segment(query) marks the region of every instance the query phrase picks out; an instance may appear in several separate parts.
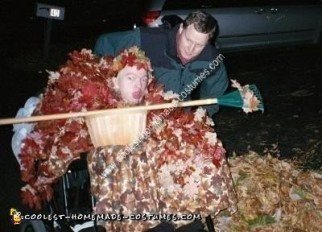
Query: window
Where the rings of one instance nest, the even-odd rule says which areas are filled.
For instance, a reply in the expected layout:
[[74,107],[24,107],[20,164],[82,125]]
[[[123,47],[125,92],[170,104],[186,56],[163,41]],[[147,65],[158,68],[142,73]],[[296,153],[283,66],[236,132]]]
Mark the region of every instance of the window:
[[208,0],[185,0],[187,1],[179,0],[167,0],[164,5],[163,10],[180,10],[195,9],[210,8],[215,6],[214,3],[216,1]]
[[322,0],[189,0],[185,1],[181,0],[167,0],[164,5],[163,10],[176,10],[199,9],[203,9],[221,7],[256,7],[260,6],[279,5],[299,5],[322,4]]
[[270,5],[312,5],[321,4],[322,2],[321,0],[270,0]]

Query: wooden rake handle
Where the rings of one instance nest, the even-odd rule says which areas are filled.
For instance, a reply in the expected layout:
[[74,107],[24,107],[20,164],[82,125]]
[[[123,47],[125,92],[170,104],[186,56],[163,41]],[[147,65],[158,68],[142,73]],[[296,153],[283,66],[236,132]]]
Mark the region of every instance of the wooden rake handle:
[[182,102],[177,102],[158,104],[153,105],[137,106],[125,108],[121,108],[109,109],[90,111],[80,112],[62,113],[58,114],[46,115],[35,116],[20,118],[8,118],[0,120],[0,125],[6,125],[11,124],[24,123],[42,121],[50,120],[65,119],[77,117],[83,117],[96,116],[102,114],[107,114],[128,113],[138,111],[158,110],[161,109],[169,108],[184,107],[204,105],[217,104],[219,99],[214,98],[212,99],[207,99],[197,100]]

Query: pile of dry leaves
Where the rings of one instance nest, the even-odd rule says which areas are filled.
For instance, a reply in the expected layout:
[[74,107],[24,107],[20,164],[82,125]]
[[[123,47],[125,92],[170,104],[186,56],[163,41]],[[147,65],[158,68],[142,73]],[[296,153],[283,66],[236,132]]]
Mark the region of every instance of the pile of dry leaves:
[[238,212],[231,216],[223,212],[215,219],[216,231],[292,231],[321,231],[322,225],[322,174],[314,171],[302,171],[293,163],[276,159],[269,155],[263,157],[253,152],[250,152],[242,156],[234,157],[229,160],[234,181],[238,197]]

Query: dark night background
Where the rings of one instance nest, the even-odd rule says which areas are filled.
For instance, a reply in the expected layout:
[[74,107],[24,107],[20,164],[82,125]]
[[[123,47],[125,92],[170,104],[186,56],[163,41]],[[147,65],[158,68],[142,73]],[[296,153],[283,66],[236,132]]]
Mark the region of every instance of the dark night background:
[[[247,115],[236,109],[223,108],[215,119],[218,134],[230,156],[234,153],[241,154],[249,150],[253,150],[261,154],[270,153],[277,156],[299,160],[307,168],[321,169],[322,144],[321,135],[322,125],[322,49],[321,45],[301,45],[301,46],[259,49],[251,51],[225,53],[225,61],[230,78],[236,79],[243,84],[254,83],[258,86],[265,100],[266,110],[264,114],[258,113]],[[66,9],[64,21],[53,21],[49,60],[44,62],[42,55],[45,19],[35,17],[35,1],[27,0],[18,1],[2,0],[0,4],[0,55],[1,59],[0,68],[0,118],[13,117],[29,96],[34,95],[46,86],[47,80],[45,69],[54,70],[61,64],[66,61],[68,52],[82,48],[93,48],[96,38],[102,33],[113,31],[130,29],[133,23],[139,23],[144,10],[144,1],[140,0],[128,1],[107,0],[79,1],[75,0],[63,1],[40,1],[56,5],[63,5]],[[12,126],[0,126],[0,168],[1,172],[0,197],[0,231],[17,231],[19,226],[13,226],[10,220],[9,211],[11,207],[17,208],[24,212],[29,212],[20,202],[19,190],[22,185],[17,162],[11,151]]]
[[[47,78],[46,69],[53,70],[66,61],[68,52],[83,48],[93,48],[96,39],[100,34],[113,31],[131,29],[134,22],[139,22],[143,10],[142,1],[120,1],[114,0],[80,1],[76,0],[66,1],[41,1],[39,2],[65,7],[65,21],[53,20],[49,57],[47,63],[43,60],[44,32],[46,19],[37,17],[35,13],[35,1],[28,0],[24,1],[17,1],[5,0],[0,2],[0,75],[1,80],[0,89],[0,118],[15,116],[17,111],[29,97],[38,93],[46,86]],[[19,231],[19,226],[14,226],[9,216],[10,207],[16,208],[27,214],[28,210],[22,205],[19,195],[19,189],[23,186],[20,180],[19,168],[11,149],[12,126],[1,126],[0,131],[1,177],[0,194],[0,231]]]

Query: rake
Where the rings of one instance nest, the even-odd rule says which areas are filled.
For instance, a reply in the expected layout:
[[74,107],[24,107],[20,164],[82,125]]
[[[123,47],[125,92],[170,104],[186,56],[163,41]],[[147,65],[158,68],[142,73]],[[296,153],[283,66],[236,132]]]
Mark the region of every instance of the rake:
[[[137,106],[125,108],[121,108],[100,110],[80,112],[75,112],[46,115],[35,116],[20,118],[8,118],[0,120],[0,125],[5,125],[12,124],[33,122],[50,120],[65,119],[79,117],[86,117],[104,115],[127,114],[125,113],[135,112],[164,109],[172,109],[178,107],[185,107],[207,105],[217,104],[222,106],[226,106],[239,108],[243,108],[245,112],[260,111],[264,112],[264,107],[263,100],[260,93],[258,89],[255,85],[246,85],[247,92],[244,85],[243,90],[236,90],[217,98],[188,101],[183,102],[175,101],[168,103],[159,104],[151,105]],[[250,95],[252,97],[247,99]]]
[[12,118],[0,120],[0,125],[23,123],[50,120],[65,119],[79,117],[84,117],[92,143],[96,147],[112,145],[129,145],[141,140],[141,136],[146,129],[146,121],[147,111],[165,109],[164,112],[168,115],[174,108],[216,104],[226,106],[242,108],[246,113],[259,110],[264,111],[264,107],[261,95],[255,85],[247,85],[243,87],[237,85],[238,90],[232,92],[217,98],[182,102],[176,101],[169,103],[121,108],[80,112],[76,112],[57,114],[36,116],[21,118]]

